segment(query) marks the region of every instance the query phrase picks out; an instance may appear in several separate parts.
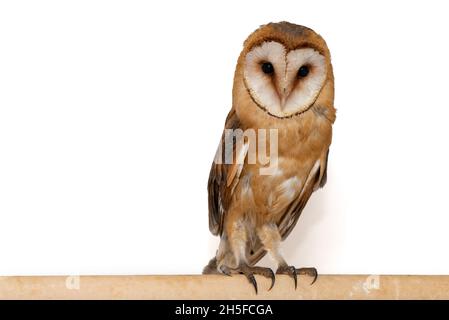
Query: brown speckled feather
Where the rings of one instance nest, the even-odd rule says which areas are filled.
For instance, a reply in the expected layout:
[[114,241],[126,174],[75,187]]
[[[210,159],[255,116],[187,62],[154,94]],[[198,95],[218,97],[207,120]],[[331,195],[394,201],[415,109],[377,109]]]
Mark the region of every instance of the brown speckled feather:
[[[237,164],[224,164],[224,153],[223,151],[221,164],[213,162],[211,168],[208,183],[209,224],[209,229],[213,235],[221,235],[223,230],[223,223],[226,212],[229,206],[232,187],[234,185],[238,182],[238,176],[235,174],[237,170],[236,168]],[[240,122],[236,114],[234,109],[231,109],[226,119],[225,125],[225,129],[236,129],[240,128]],[[221,146],[224,146],[224,131],[221,138]],[[233,153],[235,154],[235,143]]]

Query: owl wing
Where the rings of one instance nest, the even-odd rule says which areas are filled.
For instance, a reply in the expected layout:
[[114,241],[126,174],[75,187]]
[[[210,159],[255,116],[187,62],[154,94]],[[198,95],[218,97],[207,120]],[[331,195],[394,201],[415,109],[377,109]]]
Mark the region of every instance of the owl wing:
[[[209,226],[210,231],[214,235],[221,235],[223,231],[223,222],[230,203],[232,193],[239,180],[240,175],[243,165],[243,161],[237,161],[237,159],[243,160],[246,156],[247,146],[245,145],[240,146],[238,151],[235,141],[233,141],[232,150],[226,150],[225,145],[225,130],[221,138],[216,157],[211,167],[208,183]],[[231,109],[226,119],[225,129],[236,129],[240,128],[240,121],[236,114],[234,109]],[[227,152],[232,152],[232,164],[226,164],[224,160]]]
[[282,216],[281,220],[278,222],[278,227],[283,241],[288,236],[293,229],[304,208],[313,192],[319,188],[323,187],[327,181],[327,163],[329,151],[328,149],[325,156],[320,159],[311,170],[304,186],[298,196],[287,208],[286,212]]

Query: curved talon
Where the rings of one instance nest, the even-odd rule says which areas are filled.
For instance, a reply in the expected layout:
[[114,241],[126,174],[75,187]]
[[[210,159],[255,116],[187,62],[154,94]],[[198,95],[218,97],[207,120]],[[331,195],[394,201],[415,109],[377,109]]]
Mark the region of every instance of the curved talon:
[[[241,272],[244,273],[253,285],[255,287],[256,293],[257,295],[258,291],[257,284],[255,284],[256,282],[254,275],[260,275],[267,278],[271,279],[271,285],[269,289],[268,290],[272,289],[275,283],[275,276],[273,271],[269,268],[254,266],[245,266],[241,268]],[[253,280],[248,278],[249,273],[253,279],[254,277],[254,282]]]
[[308,275],[312,277],[313,277],[313,281],[309,284],[312,285],[316,282],[316,281],[318,277],[318,273],[316,269],[317,268],[312,267],[310,268],[302,268],[298,269],[298,272],[301,274]]
[[318,274],[316,269],[314,267],[314,278],[310,285],[313,285],[316,281],[318,277]]
[[257,282],[253,274],[251,273],[245,273],[245,275],[249,281],[254,287],[256,294],[258,294],[258,289]]
[[272,289],[275,283],[275,276],[274,272],[270,269],[270,272],[271,282],[272,280],[270,288],[267,290],[270,291]]
[[292,274],[292,275],[294,279],[295,291],[297,288],[297,272],[295,267],[291,266],[290,268],[292,271],[291,270]]

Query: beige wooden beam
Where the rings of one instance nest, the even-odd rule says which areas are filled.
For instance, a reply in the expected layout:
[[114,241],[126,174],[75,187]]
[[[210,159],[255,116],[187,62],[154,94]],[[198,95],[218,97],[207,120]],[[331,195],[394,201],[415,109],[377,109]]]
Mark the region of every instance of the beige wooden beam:
[[254,290],[243,276],[235,276],[231,277],[211,275],[180,275],[178,276],[84,276],[80,277],[70,276],[0,277],[0,299],[449,299],[449,276],[425,276],[327,275],[321,275],[315,284],[310,286],[310,278],[304,276],[300,277],[297,290],[294,289],[293,280],[285,276],[278,276],[275,287],[268,292],[269,280],[260,277],[256,277],[259,284],[259,295],[255,294]]

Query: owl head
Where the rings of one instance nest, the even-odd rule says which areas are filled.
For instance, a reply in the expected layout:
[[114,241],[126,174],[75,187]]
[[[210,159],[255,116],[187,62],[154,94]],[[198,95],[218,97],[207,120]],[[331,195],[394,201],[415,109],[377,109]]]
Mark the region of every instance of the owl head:
[[295,117],[303,113],[319,102],[329,104],[333,107],[333,77],[329,51],[323,38],[312,30],[306,27],[285,22],[273,23],[262,26],[250,35],[246,40],[238,61],[234,80],[233,99],[233,104],[240,117],[250,116],[263,112],[266,116],[279,119]]

